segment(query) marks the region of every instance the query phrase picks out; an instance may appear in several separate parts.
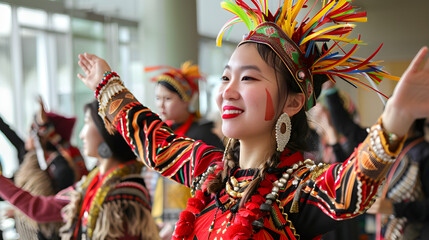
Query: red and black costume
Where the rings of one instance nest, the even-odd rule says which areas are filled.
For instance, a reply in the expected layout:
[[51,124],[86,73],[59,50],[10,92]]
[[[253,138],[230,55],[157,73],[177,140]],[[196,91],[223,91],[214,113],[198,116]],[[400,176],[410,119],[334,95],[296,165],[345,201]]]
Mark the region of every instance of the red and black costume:
[[[392,163],[378,158],[370,146],[371,134],[356,150],[348,160],[341,164],[318,166],[310,164],[302,164],[304,159],[300,153],[289,153],[285,151],[281,157],[282,162],[273,173],[269,174],[263,186],[258,189],[258,203],[268,194],[273,186],[273,182],[281,175],[292,169],[291,177],[284,188],[280,189],[278,198],[265,220],[263,228],[252,236],[255,238],[266,237],[273,239],[293,239],[297,238],[312,239],[335,227],[339,220],[349,219],[363,213],[370,205],[378,187]],[[216,170],[208,174],[208,178],[222,168],[222,151],[199,141],[195,141],[175,135],[171,129],[155,114],[141,104],[125,89],[111,99],[107,107],[111,109],[106,116],[110,123],[119,131],[134,150],[147,165],[167,177],[196,190],[197,183],[201,180],[210,166],[216,166]],[[190,235],[188,239],[207,239],[210,232],[211,239],[217,236],[230,236],[232,230],[239,232],[245,229],[240,227],[232,228],[235,219],[241,211],[234,213],[227,207],[222,209],[216,205],[216,196],[206,194],[205,181],[201,184],[202,194],[204,199],[188,201],[188,205],[198,201],[199,211],[193,210],[197,219],[179,221],[176,231],[176,236]],[[241,170],[236,168],[231,174],[240,182],[246,181],[253,176],[253,169]],[[217,197],[222,205],[232,197],[222,191]],[[299,214],[290,212],[293,200],[298,195],[298,210]],[[246,216],[255,215],[252,210],[260,207],[256,204],[253,209],[248,210]],[[181,223],[184,227],[185,232],[177,232]],[[208,231],[213,220],[214,226],[213,230]],[[121,101],[120,105],[112,105],[116,101]],[[388,154],[395,157],[397,152]],[[382,133],[380,137],[385,138]]]

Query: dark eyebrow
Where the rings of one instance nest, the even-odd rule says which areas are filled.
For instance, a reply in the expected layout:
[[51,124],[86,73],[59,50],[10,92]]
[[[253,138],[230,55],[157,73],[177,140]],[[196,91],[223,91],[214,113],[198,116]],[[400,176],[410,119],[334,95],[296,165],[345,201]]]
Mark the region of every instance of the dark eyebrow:
[[[256,67],[258,66],[252,65],[243,65],[245,66],[241,66],[240,69],[241,70],[249,70],[247,69],[255,70],[259,72],[261,72],[260,68]],[[226,65],[224,69],[226,69],[230,70],[232,68],[228,65]]]

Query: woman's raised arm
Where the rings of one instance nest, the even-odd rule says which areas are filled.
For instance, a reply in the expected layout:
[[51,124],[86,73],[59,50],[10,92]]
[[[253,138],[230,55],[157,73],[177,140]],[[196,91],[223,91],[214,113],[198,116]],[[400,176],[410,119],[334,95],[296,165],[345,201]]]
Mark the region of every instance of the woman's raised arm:
[[423,47],[415,57],[409,66],[402,76],[401,79],[396,87],[392,96],[387,103],[386,107],[382,115],[383,125],[386,131],[397,135],[400,137],[405,135],[412,124],[416,119],[429,117],[429,61],[423,62],[428,52],[428,47]]
[[163,175],[189,187],[198,182],[193,180],[204,173],[209,167],[217,162],[221,161],[223,155],[222,151],[213,147],[186,137],[182,137],[175,135],[171,129],[154,113],[149,109],[138,102],[131,92],[126,89],[119,78],[115,73],[106,77],[104,76],[106,71],[110,73],[111,69],[106,61],[94,55],[86,53],[79,55],[79,64],[84,72],[84,75],[78,73],[78,76],[88,88],[95,91],[100,103],[100,108],[99,112],[106,122],[106,128],[111,131],[119,131],[127,142],[144,163],[151,168],[159,172]]

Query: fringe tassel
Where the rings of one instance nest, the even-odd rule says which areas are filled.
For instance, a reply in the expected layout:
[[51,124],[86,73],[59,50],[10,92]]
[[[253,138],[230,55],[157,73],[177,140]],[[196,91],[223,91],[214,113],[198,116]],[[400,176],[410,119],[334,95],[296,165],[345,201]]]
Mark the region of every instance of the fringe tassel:
[[299,200],[301,195],[301,191],[304,185],[306,185],[305,183],[301,183],[296,190],[294,196],[292,204],[290,209],[290,213],[298,213],[299,211]]
[[[33,150],[25,154],[24,160],[19,169],[15,175],[15,184],[25,190],[36,196],[51,196],[56,194],[49,174],[45,171],[41,170],[38,162],[37,155]],[[39,230],[46,238],[52,238],[57,235],[62,224],[61,222],[38,223],[17,209],[16,214],[17,226],[18,224],[17,230],[20,235],[30,235],[33,237]]]
[[123,237],[125,230],[129,235],[136,236],[140,236],[142,240],[160,239],[158,229],[150,213],[150,211],[139,203],[134,201],[122,200],[107,202],[103,204],[98,217],[92,238],[93,240],[116,239]]
[[116,129],[114,125],[109,121],[107,117],[104,118],[105,127],[109,134],[114,135],[117,130]]
[[73,190],[68,193],[70,197],[70,203],[65,206],[61,211],[63,216],[63,218],[66,222],[60,229],[60,235],[62,240],[69,240],[73,238],[73,235],[79,212],[80,212],[81,206],[81,202],[82,196],[80,192]]

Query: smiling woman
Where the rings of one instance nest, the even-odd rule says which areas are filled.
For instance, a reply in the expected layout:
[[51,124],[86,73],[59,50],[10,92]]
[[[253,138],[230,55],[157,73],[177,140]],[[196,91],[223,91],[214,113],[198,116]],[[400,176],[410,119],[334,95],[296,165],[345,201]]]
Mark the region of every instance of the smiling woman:
[[[282,63],[266,46],[249,43],[239,46],[233,54],[224,72],[221,85],[216,100],[223,118],[224,119],[222,127],[223,133],[230,138],[234,138],[244,140],[247,136],[252,137],[257,137],[253,140],[254,145],[260,147],[265,144],[268,149],[275,148],[276,143],[272,137],[274,132],[265,129],[273,129],[277,120],[282,112],[286,112],[291,117],[300,111],[304,112],[303,106],[304,102],[304,96],[296,86],[287,83],[284,79],[291,78],[290,73],[282,67]],[[299,129],[298,125],[302,124],[306,125],[306,121],[295,122],[291,123]],[[263,156],[253,156],[260,160],[264,158]],[[258,167],[260,164],[251,164],[251,167]],[[248,158],[244,157],[248,163],[253,157]],[[246,124],[237,124],[238,120],[242,123],[246,122]],[[280,68],[280,72],[274,70]],[[291,145],[295,142],[291,140]],[[241,148],[246,147],[241,144]],[[244,141],[250,143],[253,141]],[[248,152],[246,149],[243,153]],[[276,66],[275,68],[269,66]],[[248,146],[252,148],[255,146]]]
[[[148,166],[173,180],[192,188],[195,197],[188,199],[187,209],[180,214],[173,239],[314,239],[338,225],[340,221],[362,214],[371,204],[379,186],[402,147],[406,131],[414,120],[429,115],[429,106],[421,102],[429,100],[429,62],[421,69],[417,68],[423,61],[428,51],[425,47],[418,54],[399,84],[378,122],[372,128],[367,138],[345,162],[341,164],[315,166],[311,160],[304,160],[302,153],[308,128],[305,112],[314,105],[323,82],[336,75],[361,85],[360,81],[351,75],[357,73],[367,75],[376,82],[381,77],[392,77],[369,60],[352,57],[356,46],[342,56],[335,51],[339,41],[360,44],[360,40],[345,38],[354,26],[341,23],[353,21],[366,21],[366,13],[358,13],[347,0],[325,1],[318,14],[302,23],[295,22],[295,18],[307,0],[287,1],[274,15],[269,11],[263,1],[253,9],[243,2],[223,1],[222,6],[237,15],[222,29],[221,34],[233,23],[245,22],[250,32],[237,47],[225,68],[217,100],[223,119],[223,134],[230,139],[224,152],[206,144],[174,135],[173,131],[155,114],[140,103],[120,81],[110,80],[106,77],[100,82],[104,72],[112,71],[106,61],[94,55],[88,54],[79,55],[79,64],[85,73],[77,75],[89,88],[95,91],[100,103],[99,113],[104,116],[108,129],[120,132]],[[330,48],[326,44],[330,40],[336,40]],[[316,45],[317,41],[323,43],[320,50]],[[325,23],[333,24],[323,29]]]

